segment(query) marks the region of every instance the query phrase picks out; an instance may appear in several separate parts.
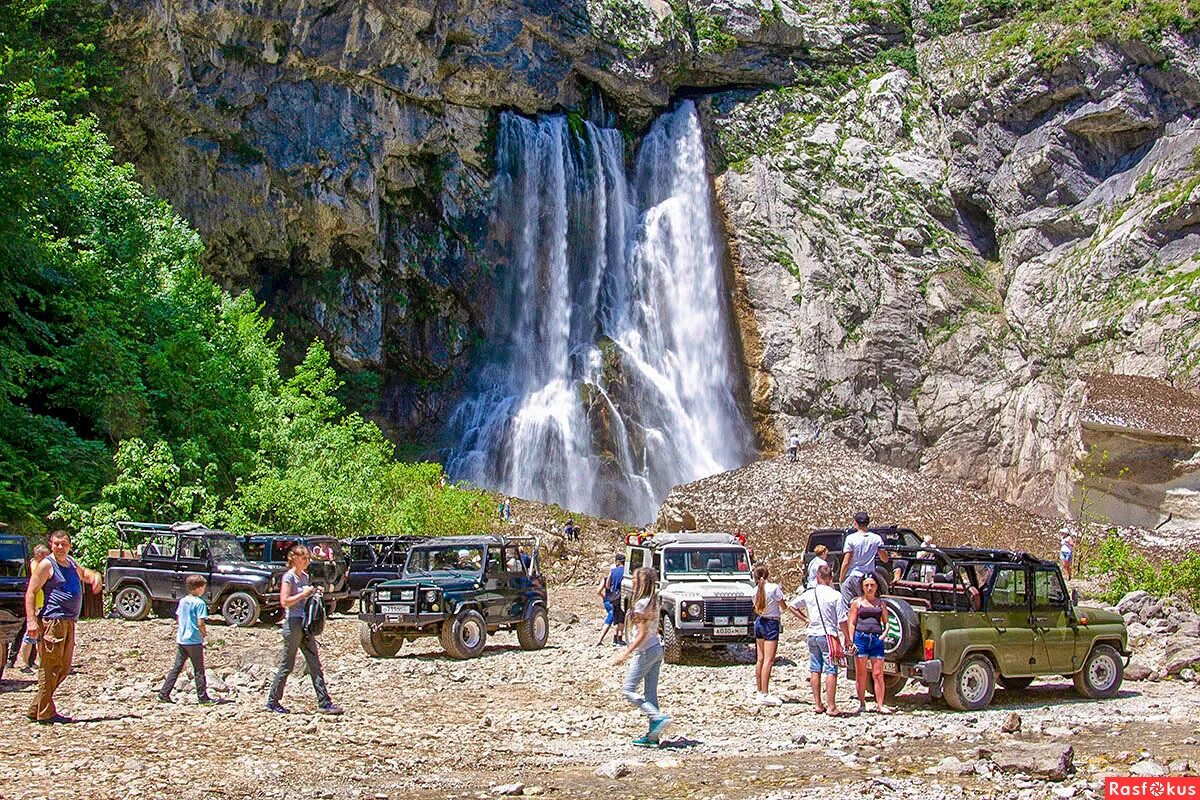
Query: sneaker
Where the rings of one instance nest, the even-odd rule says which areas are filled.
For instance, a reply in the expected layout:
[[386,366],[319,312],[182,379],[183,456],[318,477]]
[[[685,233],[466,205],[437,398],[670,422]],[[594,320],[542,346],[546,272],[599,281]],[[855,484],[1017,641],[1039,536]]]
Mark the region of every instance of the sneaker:
[[156,698],[158,703],[173,704],[175,703],[170,697],[159,694]]
[[198,705],[205,706],[223,705],[231,702],[230,700],[223,698],[204,697],[198,700]]
[[60,714],[56,714],[52,717],[47,719],[41,719],[37,720],[37,724],[67,724],[75,722],[73,718]]
[[631,743],[635,746],[649,748],[657,748],[659,744],[657,740],[652,739],[647,736],[643,736],[633,740]]
[[762,705],[769,706],[781,706],[783,701],[779,698],[769,694],[760,694],[759,701]]
[[645,738],[658,742],[662,734],[671,724],[671,718],[667,715],[663,715],[652,721]]
[[290,711],[279,703],[275,701],[268,701],[265,707],[267,711],[275,713],[286,714],[290,713]]
[[32,674],[36,672],[36,668],[31,666],[25,666],[20,668],[20,672],[24,674]]
[[329,704],[319,706],[318,711],[321,713],[331,715],[341,715],[345,712],[341,707],[329,702]]

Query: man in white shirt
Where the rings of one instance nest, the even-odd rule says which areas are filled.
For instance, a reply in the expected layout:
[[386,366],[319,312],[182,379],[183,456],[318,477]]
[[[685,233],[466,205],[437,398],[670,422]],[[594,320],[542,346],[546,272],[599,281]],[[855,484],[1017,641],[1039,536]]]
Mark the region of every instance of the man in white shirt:
[[886,562],[890,559],[888,552],[882,548],[883,542],[882,538],[868,530],[870,519],[866,511],[859,511],[854,516],[855,530],[844,539],[840,576],[841,594],[848,608],[853,600],[862,594],[860,585],[864,576],[875,574],[877,559]]
[[[838,655],[830,652],[830,644],[835,641],[840,647],[844,659],[845,644],[849,641],[848,618],[848,607],[837,590],[832,587],[832,570],[827,566],[820,566],[816,572],[816,583],[788,605],[789,611],[808,625],[806,632],[810,657],[810,674],[812,691],[817,712],[840,717],[836,704],[836,686],[838,670]],[[825,699],[823,704],[821,693],[822,674],[825,682]]]

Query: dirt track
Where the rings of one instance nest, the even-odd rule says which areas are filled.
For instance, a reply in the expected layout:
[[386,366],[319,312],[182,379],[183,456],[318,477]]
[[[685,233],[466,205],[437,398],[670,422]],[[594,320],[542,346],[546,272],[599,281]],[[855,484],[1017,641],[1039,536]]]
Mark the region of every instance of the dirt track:
[[[814,715],[806,691],[807,665],[797,624],[786,627],[775,684],[776,692],[798,700],[770,710],[747,703],[753,665],[731,658],[664,668],[662,704],[677,720],[668,746],[650,753],[627,744],[642,724],[618,694],[623,671],[610,665],[612,647],[595,647],[600,612],[589,589],[555,589],[551,646],[539,653],[520,652],[511,633],[496,635],[483,658],[467,663],[446,660],[432,640],[405,648],[395,660],[368,660],[356,642],[356,620],[336,617],[322,643],[330,689],[348,713],[339,719],[318,716],[308,679],[293,676],[284,701],[294,712],[284,717],[261,712],[279,634],[269,626],[240,631],[213,624],[208,664],[235,703],[208,709],[194,705],[189,682],[176,690],[176,706],[156,705],[153,694],[173,652],[171,622],[82,622],[76,672],[61,691],[61,710],[82,720],[70,726],[36,726],[23,718],[34,687],[17,672],[0,689],[0,798],[290,798],[299,794],[327,798],[488,796],[497,785],[523,783],[526,793],[573,797],[786,797],[793,790],[807,797],[888,796],[914,791],[933,796],[985,793],[997,797],[1087,796],[1102,771],[1126,773],[1141,750],[1179,771],[1200,758],[1194,737],[1200,692],[1181,682],[1127,684],[1120,698],[1100,703],[1079,701],[1066,683],[1038,684],[1023,693],[998,692],[996,706],[982,713],[958,714],[930,705],[923,693],[903,694],[896,717],[864,716],[840,720]],[[1071,743],[1079,773],[1060,784],[1024,782],[1016,775],[926,774],[946,756],[958,756],[970,771],[978,747],[1002,747],[1014,738],[1000,732],[1001,721],[1013,709],[1023,716],[1022,741]],[[594,775],[597,766],[614,759],[633,761],[631,774],[614,782]],[[52,765],[66,768],[79,782],[66,788]],[[850,708],[850,684],[842,682],[843,703]],[[583,619],[566,626],[572,612]]]

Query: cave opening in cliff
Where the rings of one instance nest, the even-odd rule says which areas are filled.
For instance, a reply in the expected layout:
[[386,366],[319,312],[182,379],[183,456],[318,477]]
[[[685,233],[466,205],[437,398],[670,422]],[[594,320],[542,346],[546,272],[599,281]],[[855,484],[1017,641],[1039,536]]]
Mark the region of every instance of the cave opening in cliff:
[[744,381],[729,311],[728,290],[698,114],[688,99],[652,123],[629,166],[622,131],[573,116],[551,115],[531,119],[503,113],[497,138],[495,200],[489,231],[489,256],[500,267],[487,325],[487,346],[469,382],[469,392],[450,416],[447,467],[452,475],[507,494],[556,503],[573,510],[635,522],[649,521],[672,486],[742,465],[753,456],[753,438],[743,405]]

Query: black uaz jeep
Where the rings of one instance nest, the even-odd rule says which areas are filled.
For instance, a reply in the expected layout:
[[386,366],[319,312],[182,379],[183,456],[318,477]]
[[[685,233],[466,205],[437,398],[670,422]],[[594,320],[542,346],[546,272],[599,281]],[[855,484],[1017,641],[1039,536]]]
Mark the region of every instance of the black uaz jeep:
[[502,629],[515,630],[522,650],[536,650],[545,646],[548,636],[547,597],[545,582],[538,565],[536,540],[531,537],[465,536],[430,539],[410,548],[401,577],[363,590],[361,597],[360,644],[371,657],[393,657],[405,641],[422,636],[439,636],[444,649],[452,658],[465,659],[481,655],[488,635]]

